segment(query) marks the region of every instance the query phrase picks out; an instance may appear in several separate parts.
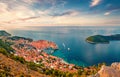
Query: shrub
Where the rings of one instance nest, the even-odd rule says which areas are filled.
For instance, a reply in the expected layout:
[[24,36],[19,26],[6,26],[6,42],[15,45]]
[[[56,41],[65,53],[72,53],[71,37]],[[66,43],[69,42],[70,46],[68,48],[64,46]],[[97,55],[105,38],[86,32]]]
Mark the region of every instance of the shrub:
[[35,63],[31,62],[27,62],[28,69],[29,68],[32,70],[38,71],[37,66]]
[[0,48],[0,53],[2,53],[4,55],[8,56],[9,54],[4,48]]
[[22,63],[23,64],[25,64],[26,60],[25,62],[24,58],[17,56],[14,56],[14,55],[10,57],[16,61],[18,61]]

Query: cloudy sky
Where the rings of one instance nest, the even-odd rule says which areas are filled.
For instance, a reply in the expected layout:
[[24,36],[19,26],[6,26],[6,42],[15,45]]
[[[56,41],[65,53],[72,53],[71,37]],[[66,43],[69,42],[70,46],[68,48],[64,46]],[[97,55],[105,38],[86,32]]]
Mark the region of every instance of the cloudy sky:
[[0,28],[14,28],[28,26],[120,26],[120,0],[0,0]]

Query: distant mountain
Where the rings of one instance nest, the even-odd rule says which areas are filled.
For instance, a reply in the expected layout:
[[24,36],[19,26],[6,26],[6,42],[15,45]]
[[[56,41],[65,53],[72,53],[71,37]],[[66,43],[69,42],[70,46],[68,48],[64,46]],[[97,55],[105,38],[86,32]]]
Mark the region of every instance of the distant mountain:
[[0,31],[0,36],[10,36],[12,35],[7,32],[3,30]]
[[30,41],[31,42],[34,40],[30,38],[28,38],[17,36],[11,36],[13,37],[8,37],[8,39],[12,40],[16,40],[16,41],[21,39]]
[[117,34],[113,35],[105,36],[101,35],[97,35],[91,36],[87,38],[86,39],[87,42],[92,44],[103,43],[109,43],[111,41],[120,41],[120,34]]

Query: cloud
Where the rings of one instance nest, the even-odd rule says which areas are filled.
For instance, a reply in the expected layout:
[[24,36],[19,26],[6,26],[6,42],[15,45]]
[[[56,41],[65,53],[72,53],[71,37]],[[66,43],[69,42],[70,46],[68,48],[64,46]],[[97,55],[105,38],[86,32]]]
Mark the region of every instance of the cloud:
[[101,0],[92,0],[90,7],[93,7],[98,5],[99,3],[100,5]]
[[106,15],[110,15],[111,13],[115,13],[120,12],[120,6],[115,6],[111,4],[112,5],[108,4],[110,5],[104,10],[108,11],[103,14]]
[[52,10],[45,9],[44,11],[40,9],[34,10],[31,5],[32,5],[36,2],[38,2],[43,3],[48,1],[49,4],[51,2],[51,4],[54,4],[52,2],[53,2],[56,0],[0,0],[0,8],[1,6],[0,13],[0,20],[1,24],[3,22],[13,22],[19,20],[17,21],[23,20],[27,20],[36,18],[42,16],[40,15],[45,15],[46,13],[46,15],[52,11]]
[[[35,25],[39,25],[43,24],[41,25],[57,24],[58,20],[55,18],[54,20],[52,15],[51,17],[52,12],[53,13],[58,13],[59,10],[60,12],[59,8],[64,8],[64,6],[66,3],[67,2],[63,0],[57,1],[59,0],[0,0],[0,8],[1,6],[0,13],[0,25],[3,26],[10,28],[10,26],[14,26],[16,28],[15,26],[17,25],[18,26],[24,26]],[[37,7],[38,7],[37,10],[36,8],[35,10],[33,5],[36,3],[39,3]],[[41,8],[45,8],[41,5],[51,5],[46,7],[49,7],[46,9],[47,8],[43,9],[39,9]],[[74,15],[76,13],[72,14],[74,13],[69,13],[70,15]]]
[[20,0],[23,2],[30,4],[37,2],[39,0]]
[[75,10],[70,10],[72,11],[68,11],[61,14],[61,16],[67,15],[70,16],[68,15],[72,16],[75,16],[79,14],[79,12]]
[[[0,0],[0,26],[4,27],[5,26],[9,28],[13,28],[25,26],[46,26],[53,25],[51,26],[66,25],[84,25],[97,25],[95,24],[101,25],[102,22],[107,22],[108,19],[101,16],[102,17],[97,17],[94,15],[90,15],[90,12],[86,15],[84,11],[84,15],[81,10],[69,9],[64,6],[67,4],[66,0]],[[111,12],[111,10],[119,9],[119,7],[113,7],[109,6],[109,7],[106,11],[105,9],[106,13],[103,15],[108,15],[114,11]],[[92,0],[91,5],[91,7],[98,5],[101,1],[102,0]],[[109,23],[104,23],[107,24]],[[96,19],[96,23],[95,21]]]
[[107,12],[103,14],[106,16],[112,14],[110,13],[112,12]]
[[55,16],[74,16],[79,15],[79,11],[75,10],[69,10],[67,11],[66,11],[62,13],[58,14],[59,13],[52,15]]
[[7,12],[7,8],[8,6],[4,3],[0,3],[0,8],[1,6],[0,10],[0,14],[6,12]]

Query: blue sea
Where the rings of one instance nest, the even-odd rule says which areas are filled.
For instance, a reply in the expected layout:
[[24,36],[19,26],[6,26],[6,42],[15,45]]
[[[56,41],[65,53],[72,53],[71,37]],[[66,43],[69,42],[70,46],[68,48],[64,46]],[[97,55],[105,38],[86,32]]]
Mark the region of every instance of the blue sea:
[[118,26],[104,26],[96,27],[88,26],[90,27],[72,26],[59,26],[55,27],[51,26],[52,27],[28,27],[31,29],[27,30],[10,30],[9,32],[14,35],[20,36],[27,37],[31,38],[35,40],[40,40],[42,39],[51,41],[55,42],[58,46],[59,48],[60,49],[51,54],[58,57],[59,57],[65,60],[66,62],[75,64],[81,66],[88,66],[104,62],[108,64],[111,64],[112,62],[116,62],[120,61],[120,41],[112,41],[108,44],[90,44],[85,41],[86,38],[92,35],[96,35],[100,34],[101,35],[105,35],[120,34],[120,27]]

